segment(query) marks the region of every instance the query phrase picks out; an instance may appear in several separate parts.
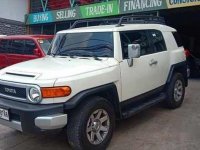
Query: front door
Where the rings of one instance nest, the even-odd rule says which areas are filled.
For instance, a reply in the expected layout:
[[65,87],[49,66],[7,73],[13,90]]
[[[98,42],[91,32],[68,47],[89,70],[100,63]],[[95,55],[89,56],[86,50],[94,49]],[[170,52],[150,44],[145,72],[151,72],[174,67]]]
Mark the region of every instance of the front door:
[[[159,63],[157,59],[158,57],[156,53],[155,52],[155,48],[153,48],[151,43],[149,39],[149,32],[146,30],[142,30],[138,31],[132,31],[120,32],[121,41],[123,54],[123,60],[120,64],[121,69],[122,89],[122,101],[138,96],[147,92],[155,89],[161,86],[160,80],[158,75],[159,69]],[[141,48],[141,55],[139,58],[135,58],[133,61],[133,66],[129,67],[127,62],[128,56],[128,44],[140,44]]]

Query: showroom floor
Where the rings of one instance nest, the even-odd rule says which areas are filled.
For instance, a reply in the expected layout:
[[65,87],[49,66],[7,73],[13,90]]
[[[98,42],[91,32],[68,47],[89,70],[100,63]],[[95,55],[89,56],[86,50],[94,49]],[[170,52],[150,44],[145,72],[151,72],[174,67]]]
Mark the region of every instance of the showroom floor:
[[[108,150],[200,150],[200,79],[193,79],[189,81],[189,86],[186,91],[186,95],[184,103],[182,107],[178,109],[174,110],[169,110],[162,107],[158,105],[135,116],[126,120],[122,121],[118,121],[114,135],[110,145],[109,144]],[[6,127],[0,125],[0,150],[63,150],[70,150],[69,145],[67,144],[65,135],[62,133],[53,133],[49,134],[37,135],[23,134],[10,128]]]

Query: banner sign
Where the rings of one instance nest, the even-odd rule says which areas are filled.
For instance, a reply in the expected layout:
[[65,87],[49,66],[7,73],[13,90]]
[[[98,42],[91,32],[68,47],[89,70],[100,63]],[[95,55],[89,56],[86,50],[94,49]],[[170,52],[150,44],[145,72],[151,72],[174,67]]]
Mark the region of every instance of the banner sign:
[[[63,21],[72,20],[91,18],[95,18],[99,17],[110,16],[115,15],[132,13],[139,12],[151,11],[155,10],[168,9],[182,7],[186,7],[191,6],[200,5],[200,0],[114,0],[112,1],[104,2],[87,5],[79,6],[63,9],[51,11],[46,11],[38,13],[34,13],[26,15],[26,19],[25,23],[28,25],[29,24],[36,24],[47,23]],[[45,9],[47,4],[46,3],[42,3]],[[48,0],[45,1],[48,2]]]
[[54,21],[53,20],[52,16],[52,12],[41,12],[43,13],[38,13],[30,14],[24,18],[26,18],[26,24],[35,24],[46,23]]
[[99,3],[90,5],[80,6],[80,10],[81,12],[82,18],[93,18],[97,17],[110,16],[119,14],[119,12],[118,1],[109,1],[111,2],[103,3]]
[[167,0],[167,2],[168,8],[172,8],[185,7],[193,6],[200,5],[200,0]]
[[121,0],[120,3],[120,10],[121,14],[130,13],[146,11],[156,10],[163,9],[167,8],[166,1],[162,0]]
[[38,13],[29,14],[27,17],[26,25],[27,24],[35,24],[46,23],[62,21],[69,20],[79,19],[80,17],[80,12],[79,7],[73,7],[75,8],[64,9],[52,11],[49,11]]
[[73,8],[67,9],[63,9],[55,11],[54,11],[53,15],[53,19],[55,22],[69,20],[79,19],[80,17],[80,11],[79,7],[75,7]]
[[118,1],[108,1],[110,2],[105,2],[88,5],[84,5],[84,6],[68,8],[59,10],[42,12],[40,13],[35,13],[27,15],[26,24],[35,24],[46,23],[62,21],[72,20],[88,18],[100,17],[107,16],[115,15],[119,14],[119,10]]

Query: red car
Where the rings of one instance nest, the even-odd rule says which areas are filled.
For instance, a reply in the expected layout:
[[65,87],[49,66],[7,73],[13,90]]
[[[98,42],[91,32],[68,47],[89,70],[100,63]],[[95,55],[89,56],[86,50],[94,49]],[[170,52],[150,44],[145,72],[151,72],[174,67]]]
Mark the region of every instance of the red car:
[[21,62],[33,59],[44,57],[47,53],[50,45],[53,38],[53,35],[20,35],[16,36],[8,36],[0,37],[0,68],[2,68]]

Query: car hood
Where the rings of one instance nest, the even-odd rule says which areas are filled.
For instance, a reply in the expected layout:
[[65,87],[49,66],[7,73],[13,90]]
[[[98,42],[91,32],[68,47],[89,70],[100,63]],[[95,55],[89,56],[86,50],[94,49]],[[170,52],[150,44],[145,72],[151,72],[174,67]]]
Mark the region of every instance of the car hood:
[[4,78],[3,77],[2,75],[9,74],[20,76],[34,77],[37,80],[47,80],[60,78],[64,77],[68,77],[90,72],[95,71],[109,67],[110,67],[114,66],[118,64],[117,60],[113,58],[103,58],[100,60],[96,60],[93,58],[74,58],[64,57],[66,58],[56,57],[46,56],[46,57],[29,61],[17,64],[14,65],[6,68],[1,71],[1,75],[0,79]]

